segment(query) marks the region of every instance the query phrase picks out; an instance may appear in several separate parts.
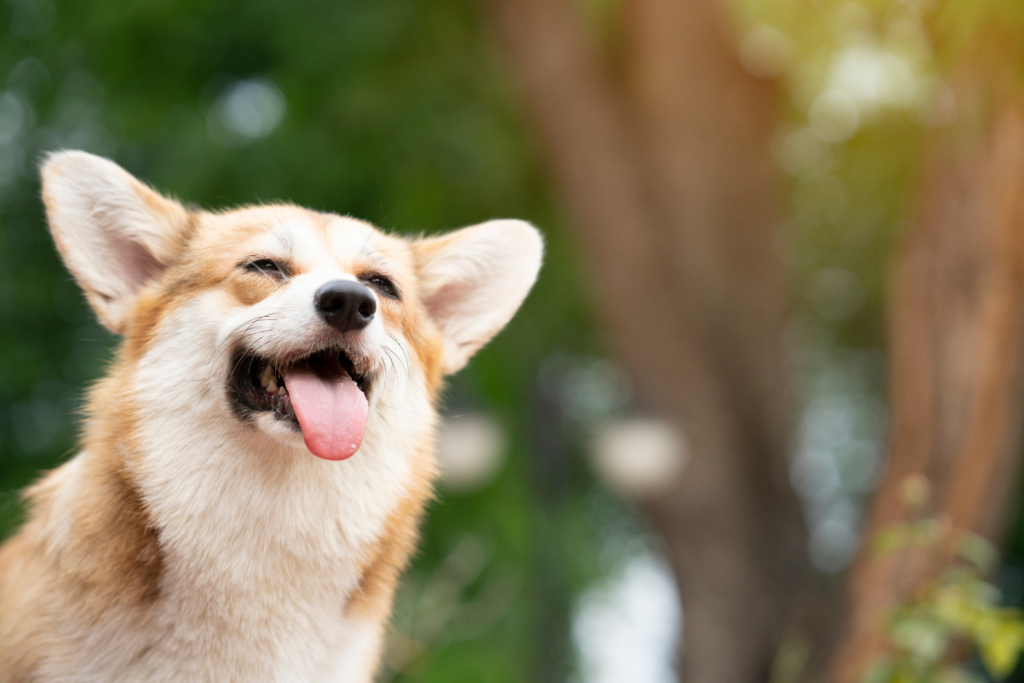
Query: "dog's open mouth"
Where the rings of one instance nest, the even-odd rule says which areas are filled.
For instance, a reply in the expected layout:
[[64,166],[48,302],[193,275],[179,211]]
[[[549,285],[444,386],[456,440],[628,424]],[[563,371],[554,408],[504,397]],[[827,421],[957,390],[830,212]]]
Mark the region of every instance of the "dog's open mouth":
[[331,460],[341,460],[353,455],[361,443],[368,413],[367,397],[371,384],[369,376],[356,371],[355,365],[347,354],[336,349],[316,353],[293,362],[276,364],[253,353],[239,352],[234,359],[231,386],[237,399],[236,408],[243,418],[252,413],[271,412],[275,419],[301,430],[307,447],[314,455]]

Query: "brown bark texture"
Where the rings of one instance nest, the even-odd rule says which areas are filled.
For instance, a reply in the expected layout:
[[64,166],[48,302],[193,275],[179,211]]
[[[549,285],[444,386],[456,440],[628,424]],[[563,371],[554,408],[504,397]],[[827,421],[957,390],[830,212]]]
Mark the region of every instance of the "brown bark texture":
[[831,665],[829,680],[838,683],[859,683],[867,667],[886,650],[885,619],[894,607],[905,602],[950,559],[950,554],[910,550],[879,556],[871,551],[869,540],[883,530],[912,517],[900,494],[907,477],[922,474],[931,484],[933,513],[946,518],[954,531],[970,530],[998,542],[1013,499],[1021,452],[1020,425],[1024,336],[1024,98],[993,92],[994,71],[973,69],[961,72],[956,91],[963,110],[956,124],[935,134],[929,146],[914,224],[897,259],[891,283],[889,317],[891,423],[888,472],[874,499],[866,525],[864,547],[851,569],[847,586],[851,608],[849,630]]
[[681,677],[688,683],[735,683],[766,680],[774,651],[797,598],[813,579],[805,551],[806,537],[799,505],[787,479],[790,422],[782,343],[785,308],[783,278],[775,247],[776,179],[769,149],[776,107],[775,84],[751,77],[740,66],[729,20],[717,0],[629,0],[623,4],[625,41],[614,69],[600,57],[572,0],[490,0],[489,6],[507,44],[589,268],[596,305],[618,353],[642,395],[685,432],[693,454],[685,472],[669,493],[644,502],[666,543],[686,611]]

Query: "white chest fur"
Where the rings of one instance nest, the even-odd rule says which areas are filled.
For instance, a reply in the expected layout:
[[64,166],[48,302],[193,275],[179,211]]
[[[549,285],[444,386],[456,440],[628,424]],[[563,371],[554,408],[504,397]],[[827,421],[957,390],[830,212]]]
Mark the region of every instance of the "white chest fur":
[[219,467],[198,467],[178,477],[145,476],[143,486],[154,524],[159,528],[162,563],[159,600],[142,617],[142,610],[115,614],[91,636],[74,680],[117,681],[368,681],[377,659],[383,624],[346,614],[346,600],[356,587],[388,515],[401,498],[402,480],[385,476],[373,484],[371,474],[389,474],[378,467],[355,467],[315,460],[308,453],[274,454],[293,462],[272,468],[239,452],[213,454],[197,448],[189,453],[178,452],[183,467],[195,456],[218,460]]

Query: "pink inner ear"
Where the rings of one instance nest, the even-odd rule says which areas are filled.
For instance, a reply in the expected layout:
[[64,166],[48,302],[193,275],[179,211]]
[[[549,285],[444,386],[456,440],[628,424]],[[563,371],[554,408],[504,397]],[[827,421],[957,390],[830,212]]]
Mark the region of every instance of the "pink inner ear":
[[131,285],[132,289],[136,289],[157,275],[161,269],[161,265],[143,246],[132,240],[124,238],[114,240],[112,246],[115,258],[125,278]]
[[454,282],[441,288],[430,297],[426,304],[430,317],[441,326],[455,314],[456,314],[476,286],[467,282]]

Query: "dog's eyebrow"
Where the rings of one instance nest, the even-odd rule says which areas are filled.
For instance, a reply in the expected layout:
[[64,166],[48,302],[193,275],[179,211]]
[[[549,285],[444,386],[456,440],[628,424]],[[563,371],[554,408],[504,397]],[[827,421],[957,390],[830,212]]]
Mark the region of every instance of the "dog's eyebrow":
[[279,227],[272,228],[272,232],[282,246],[286,253],[290,256],[294,251],[294,237],[291,232],[282,226],[277,226]]
[[373,236],[369,235],[363,243],[360,250],[360,255],[373,256],[377,254],[377,249],[370,245],[370,241]]
[[389,264],[387,260],[374,252],[373,257],[365,264],[364,269],[371,271],[380,271],[389,273],[392,269],[387,267]]
[[360,255],[362,256],[373,257],[377,261],[383,261],[392,257],[390,255],[397,251],[395,248],[383,248],[371,246],[368,244],[373,237],[371,234],[364,242],[361,248]]

